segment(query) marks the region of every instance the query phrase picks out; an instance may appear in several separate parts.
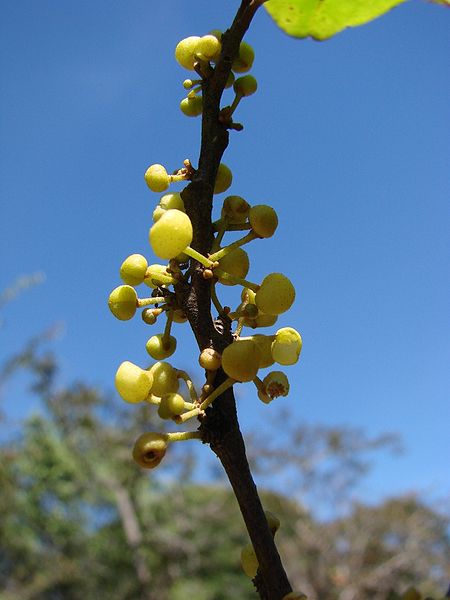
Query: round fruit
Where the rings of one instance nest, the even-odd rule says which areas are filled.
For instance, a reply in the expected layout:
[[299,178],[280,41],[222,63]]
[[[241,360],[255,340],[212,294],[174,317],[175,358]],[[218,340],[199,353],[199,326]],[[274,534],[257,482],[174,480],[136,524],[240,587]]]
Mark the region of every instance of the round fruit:
[[271,349],[273,338],[273,336],[268,336],[260,334],[256,334],[251,336],[251,338],[258,347],[261,355],[260,359],[259,368],[265,368],[271,366],[275,362],[272,356]]
[[287,311],[293,303],[295,298],[295,289],[291,282],[287,277],[280,273],[273,273],[266,276],[255,296],[255,302],[260,311],[268,315],[278,315]]
[[224,199],[221,215],[222,217],[227,216],[230,224],[240,224],[245,222],[249,214],[250,206],[245,199],[241,197],[236,195],[228,196]]
[[[245,278],[249,270],[249,261],[248,254],[241,248],[236,248],[219,260],[219,267],[225,272],[240,278]],[[219,275],[218,278],[219,282],[225,285],[235,285]]]
[[158,264],[153,264],[148,266],[145,276],[144,281],[145,284],[153,289],[167,283],[167,277],[170,277],[170,275],[167,271],[167,266]]
[[115,288],[111,293],[108,300],[108,305],[114,316],[120,320],[130,320],[134,315],[137,308],[137,294],[134,288],[128,285],[122,285]]
[[167,344],[167,348],[164,344],[164,334],[158,334],[153,336],[147,341],[146,346],[147,351],[151,357],[157,360],[161,360],[169,357],[175,352],[177,344],[176,338],[170,335],[169,338],[169,344]]
[[161,398],[161,402],[160,406],[164,405],[167,410],[169,414],[169,418],[180,415],[184,410],[184,406],[185,402],[183,396],[177,393],[170,393],[165,395]]
[[170,209],[150,228],[149,235],[149,240],[155,254],[159,257],[165,259],[170,259],[175,257],[179,254],[191,243],[193,235],[193,231],[191,222],[188,216],[179,210],[175,209]]
[[232,180],[232,173],[230,169],[224,164],[220,162],[218,169],[214,189],[214,194],[218,194],[223,192],[227,190],[231,186]]
[[115,386],[120,396],[126,401],[132,403],[138,403],[143,401],[149,396],[153,383],[153,377],[150,372],[142,369],[136,365],[128,361],[123,361],[119,367],[115,376]]
[[184,203],[179,192],[174,192],[172,193],[168,193],[162,196],[160,200],[159,205],[165,210],[176,209],[185,212],[185,208]]
[[159,164],[154,164],[149,167],[145,173],[144,177],[147,184],[150,189],[155,192],[160,192],[164,191],[169,187],[170,179],[168,174],[164,166]]
[[153,325],[156,321],[157,317],[154,313],[152,308],[147,308],[143,310],[141,315],[142,319],[145,323],[149,325]]
[[246,72],[251,68],[254,60],[255,54],[253,49],[251,45],[244,41],[243,40],[240,44],[238,57],[234,61],[232,65],[232,70],[239,73]]
[[247,75],[242,77],[237,78],[234,83],[233,86],[235,93],[241,96],[249,96],[256,92],[257,88],[257,80],[251,75]]
[[175,57],[178,63],[183,67],[189,70],[194,70],[195,54],[196,48],[200,38],[199,36],[189,36],[178,43],[175,49]]
[[249,213],[249,222],[254,232],[261,238],[268,238],[273,235],[278,225],[278,218],[276,212],[272,207],[265,205],[257,205],[250,208]]
[[208,61],[210,60],[214,61],[218,59],[220,55],[222,45],[218,38],[211,34],[201,37],[197,43],[195,53],[201,55],[201,57]]
[[136,441],[133,450],[133,458],[137,464],[142,467],[151,469],[157,467],[164,457],[168,446],[166,436],[163,434],[152,432],[148,432],[141,435]]
[[238,339],[224,349],[222,356],[222,367],[226,374],[233,379],[243,382],[247,381],[251,381],[255,378],[258,371],[261,358],[260,350],[254,342],[250,339]]
[[183,99],[180,103],[180,109],[186,116],[193,117],[199,116],[202,112],[203,108],[203,101],[201,96],[196,96],[192,97],[187,97]]
[[207,370],[214,371],[220,368],[221,364],[221,354],[212,348],[205,348],[201,353],[199,357],[199,363],[201,367]]
[[165,394],[170,393],[174,393],[178,391],[179,385],[176,370],[168,363],[162,361],[156,363],[149,369],[149,373],[153,376],[153,380],[152,393],[160,398]]
[[258,570],[259,564],[253,547],[250,543],[242,549],[241,554],[241,565],[244,572],[248,577],[252,579],[256,576]]
[[139,254],[132,254],[125,259],[120,268],[120,276],[125,283],[131,286],[140,285],[143,281],[148,264],[145,257]]
[[287,594],[288,595],[283,596],[282,600],[308,600],[307,596],[302,592],[300,591],[293,591]]
[[298,361],[302,347],[302,339],[300,334],[293,328],[289,327],[279,329],[276,333],[274,341],[272,343],[272,355],[275,361],[283,365],[293,365]]

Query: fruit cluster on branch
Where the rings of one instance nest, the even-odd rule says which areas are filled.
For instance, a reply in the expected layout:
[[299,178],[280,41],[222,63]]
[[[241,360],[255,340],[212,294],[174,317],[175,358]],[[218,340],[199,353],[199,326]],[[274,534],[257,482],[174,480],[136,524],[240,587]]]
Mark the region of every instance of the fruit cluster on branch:
[[[276,364],[289,367],[298,361],[302,346],[301,335],[291,327],[278,328],[270,333],[252,333],[256,329],[274,327],[279,315],[289,310],[295,299],[295,289],[288,277],[280,272],[270,273],[259,283],[247,280],[251,260],[243,246],[273,237],[278,225],[278,216],[273,208],[265,204],[251,205],[240,195],[228,195],[223,199],[217,220],[210,223],[211,243],[200,253],[196,240],[203,237],[192,210],[202,162],[201,155],[198,172],[188,158],[174,172],[160,164],[151,164],[143,176],[151,191],[160,194],[149,231],[149,244],[160,262],[152,264],[142,254],[130,254],[119,267],[122,283],[111,292],[108,302],[112,314],[119,320],[130,320],[140,308],[142,320],[146,325],[157,326],[164,322],[157,333],[149,337],[145,350],[155,362],[143,368],[128,361],[122,362],[116,371],[115,386],[123,400],[130,403],[147,403],[155,405],[159,417],[181,425],[194,418],[203,420],[209,407],[237,383],[253,382],[259,399],[266,404],[289,393],[289,380],[283,371],[273,370],[260,376],[260,371]],[[166,362],[176,351],[177,342],[173,332],[173,323],[181,324],[189,322],[199,342],[189,305],[190,290],[198,292],[198,281],[209,303],[208,318],[212,324],[211,304],[219,322],[226,325],[227,334],[221,335],[221,343],[200,344],[199,365],[206,371],[205,383],[199,391],[194,386],[191,375]],[[223,64],[222,32],[214,31],[204,36],[189,36],[176,46],[175,57],[180,65],[197,75],[182,82],[187,95],[180,103],[181,111],[190,118],[202,114],[212,75],[219,72]],[[254,62],[254,50],[248,43],[241,40],[224,88],[232,88],[235,97],[219,110],[216,121],[222,130],[240,130],[244,127],[233,120],[239,101],[257,91],[257,80],[248,72]],[[152,469],[160,464],[171,442],[206,438],[201,430],[171,433],[145,432],[135,442],[132,458],[142,467]],[[229,190],[233,179],[231,170],[217,159],[211,191],[216,196]],[[242,559],[244,571],[253,578],[258,571],[258,560],[251,544]],[[220,286],[238,286],[240,290],[233,308],[223,305],[220,299]],[[189,184],[182,193],[168,189],[178,182]],[[243,232],[240,239],[226,243],[228,232]],[[274,536],[273,516],[265,515]],[[146,286],[149,292],[137,293],[137,286]],[[283,589],[289,589],[288,582],[273,584]],[[247,556],[254,567],[246,569]],[[205,115],[203,133],[209,118]],[[300,594],[291,598],[305,598]]]

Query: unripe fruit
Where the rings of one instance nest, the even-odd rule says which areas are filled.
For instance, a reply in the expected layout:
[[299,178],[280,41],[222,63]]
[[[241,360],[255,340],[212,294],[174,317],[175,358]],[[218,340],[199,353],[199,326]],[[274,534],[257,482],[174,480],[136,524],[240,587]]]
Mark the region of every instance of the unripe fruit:
[[177,344],[176,338],[170,335],[168,341],[167,348],[164,344],[164,334],[158,334],[153,336],[147,341],[146,345],[146,349],[150,356],[156,360],[161,360],[167,358],[173,354],[176,350]]
[[179,192],[175,192],[173,193],[169,193],[162,196],[158,205],[154,209],[152,217],[155,223],[167,210],[174,209],[180,210],[185,213],[184,203]]
[[208,61],[210,60],[214,61],[218,59],[220,55],[222,45],[220,41],[216,36],[210,34],[201,37],[197,43],[195,53],[201,55],[201,57]]
[[163,434],[152,432],[148,432],[141,435],[136,441],[133,450],[133,458],[137,464],[144,468],[152,469],[158,466],[164,457],[167,449],[168,443],[165,435]]
[[272,343],[272,355],[275,361],[283,365],[293,365],[298,361],[302,347],[302,339],[300,334],[293,328],[289,327],[279,329],[276,333],[274,341]]
[[227,196],[224,200],[223,205],[221,212],[221,216],[224,217],[224,216],[228,217],[230,224],[240,224],[245,222],[248,216],[250,210],[250,206],[245,199],[236,195],[231,196]]
[[212,348],[205,348],[201,353],[199,357],[199,363],[201,367],[207,370],[214,371],[218,370],[221,365],[221,358],[222,360],[221,354]]
[[[219,267],[225,272],[240,278],[245,278],[249,270],[249,259],[246,251],[241,248],[236,248],[219,260]],[[225,285],[236,285],[219,275],[218,278],[219,282]]]
[[125,259],[120,268],[120,275],[125,284],[132,286],[138,285],[143,282],[148,263],[145,257],[139,254],[132,254]]
[[152,215],[152,219],[154,223],[155,222],[165,213],[165,210],[159,205],[157,205],[153,211]]
[[255,297],[256,293],[252,290],[249,288],[243,288],[242,292],[241,293],[241,299],[243,302],[247,300],[250,304],[255,304]]
[[160,403],[157,410],[157,413],[160,418],[164,420],[172,419],[172,415],[170,411],[166,402],[161,398]]
[[249,222],[254,232],[261,238],[268,238],[273,235],[278,225],[278,218],[276,212],[272,207],[265,205],[257,205],[250,208],[249,215]]
[[183,113],[187,116],[191,117],[195,117],[202,114],[203,106],[203,101],[201,96],[190,97],[189,96],[185,98],[180,102],[180,108]]
[[153,309],[149,308],[147,308],[143,310],[141,315],[142,319],[145,323],[149,325],[153,325],[156,321],[158,317],[154,314]]
[[252,544],[248,544],[242,549],[241,554],[241,565],[244,572],[249,578],[254,579],[256,576],[258,570],[259,564]]
[[160,407],[164,406],[164,410],[167,410],[169,414],[169,417],[162,417],[165,418],[169,418],[180,415],[184,410],[184,406],[185,402],[184,397],[177,393],[170,393],[164,395],[161,399]]
[[170,393],[174,393],[178,391],[179,385],[176,370],[168,363],[162,361],[156,363],[149,369],[149,373],[153,376],[153,380],[152,393],[160,398],[165,394]]
[[241,316],[245,317],[245,319],[249,319],[252,320],[256,319],[259,313],[258,309],[255,304],[248,303],[245,306],[241,305],[242,308],[238,309],[241,313]]
[[120,320],[130,320],[134,315],[137,308],[137,294],[133,287],[127,285],[123,285],[115,288],[111,293],[108,300],[108,306],[114,316]]
[[271,351],[273,336],[267,336],[260,334],[256,334],[250,337],[257,346],[259,350],[261,355],[260,357],[259,368],[265,368],[271,366],[274,362]]
[[154,253],[159,257],[165,259],[174,258],[184,250],[192,242],[193,232],[191,221],[187,215],[179,210],[175,209],[170,209],[150,228],[149,235],[149,240]]
[[278,315],[288,310],[294,302],[295,296],[295,289],[289,279],[281,273],[271,273],[265,277],[260,287],[255,296],[255,302],[261,312],[270,315]]
[[257,374],[261,357],[259,349],[255,343],[250,339],[238,339],[224,349],[222,356],[222,368],[229,377],[238,381],[244,382],[253,380]]
[[164,166],[159,164],[154,164],[149,167],[145,173],[144,177],[147,184],[150,189],[155,192],[161,192],[166,190],[169,186],[170,181],[169,176]]
[[268,374],[263,380],[263,387],[267,396],[269,397],[270,401],[280,396],[287,396],[289,392],[290,387],[289,382],[286,375],[280,371],[273,371]]
[[225,191],[231,186],[232,180],[232,174],[230,169],[224,164],[220,162],[218,169],[213,193],[217,194],[221,193]]
[[148,266],[145,274],[144,283],[151,288],[155,288],[166,284],[166,278],[170,276],[165,265],[153,264]]
[[159,205],[165,210],[176,209],[185,212],[185,208],[184,203],[179,192],[174,192],[172,193],[168,193],[162,196],[160,199]]
[[143,401],[149,396],[153,383],[153,377],[150,372],[142,369],[136,365],[128,361],[123,361],[119,367],[115,376],[115,386],[120,396],[126,401],[132,403],[138,403]]
[[257,328],[270,327],[274,325],[279,318],[275,315],[268,315],[260,312],[256,318],[250,321],[245,320],[244,323],[245,325],[253,328]]
[[257,88],[257,80],[251,75],[247,75],[242,77],[237,78],[234,83],[233,86],[235,93],[241,96],[249,96],[256,92]]
[[251,45],[244,41],[243,40],[240,44],[238,57],[234,61],[232,65],[232,70],[239,73],[243,72],[247,72],[252,66],[254,59],[255,54],[253,49]]
[[200,39],[200,36],[189,36],[178,43],[175,49],[175,57],[178,63],[183,67],[189,70],[194,70],[195,55],[196,47]]

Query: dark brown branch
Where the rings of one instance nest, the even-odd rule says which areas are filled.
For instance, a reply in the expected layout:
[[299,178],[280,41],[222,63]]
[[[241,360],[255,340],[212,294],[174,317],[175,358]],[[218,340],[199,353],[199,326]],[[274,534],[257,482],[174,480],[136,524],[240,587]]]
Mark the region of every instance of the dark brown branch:
[[[208,408],[206,416],[202,420],[200,428],[203,441],[209,444],[222,463],[235,494],[260,565],[255,585],[262,600],[281,600],[291,589],[272,536],[248,465],[243,438],[239,427],[233,390],[229,389]],[[213,240],[213,229],[211,216],[214,184],[219,164],[229,141],[229,133],[226,127],[219,119],[221,97],[234,60],[238,53],[240,43],[258,8],[262,4],[261,0],[242,0],[232,25],[223,35],[221,57],[215,68],[203,84],[203,108],[201,146],[198,168],[191,182],[182,192],[182,197],[194,231],[192,246],[203,254],[209,253]],[[210,346],[220,352],[232,341],[228,327],[222,333],[216,330],[211,314],[210,282],[202,277],[203,267],[192,260],[190,283],[175,286],[178,299],[186,313],[200,349]],[[220,371],[214,384],[219,385],[224,378],[224,374]]]

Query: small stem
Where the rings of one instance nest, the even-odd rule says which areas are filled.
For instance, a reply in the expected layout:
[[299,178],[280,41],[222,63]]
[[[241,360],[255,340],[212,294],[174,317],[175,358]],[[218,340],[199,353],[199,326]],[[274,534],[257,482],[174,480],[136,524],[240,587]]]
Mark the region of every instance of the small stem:
[[219,222],[220,226],[219,224],[218,232],[214,240],[213,244],[211,248],[211,252],[213,252],[217,251],[220,247],[221,242],[226,231],[228,226],[229,218],[225,215]]
[[161,401],[161,398],[153,394],[150,394],[145,400],[147,403],[159,406]]
[[[194,404],[198,401],[198,395],[194,385],[187,372],[181,370],[177,370],[177,377],[184,380],[189,391],[189,394],[191,399]],[[190,409],[194,408],[194,406],[189,406]]]
[[163,297],[150,297],[152,298],[138,299],[137,300],[137,307],[142,307],[147,306],[152,304],[161,303],[165,302],[166,299]]
[[213,267],[214,263],[210,260],[189,246],[188,246],[182,251],[186,254],[192,258],[193,258],[206,267],[209,268]]
[[218,298],[216,290],[216,281],[212,280],[211,283],[211,299],[217,311],[219,316],[223,314],[224,310]]
[[221,384],[201,403],[200,408],[201,410],[205,410],[211,403],[227,389],[236,383],[236,380],[229,377]]
[[181,424],[192,418],[197,416],[201,413],[203,412],[200,407],[197,407],[193,409],[176,417],[172,418],[177,424]]
[[235,97],[232,104],[224,109],[223,108],[225,117],[230,120],[239,103],[243,96],[242,94],[236,93]]
[[168,275],[161,274],[156,272],[152,278],[151,272],[148,276],[146,275],[144,279],[144,283],[148,284],[148,280],[156,286],[163,285],[175,285],[178,281],[174,278]]
[[234,242],[214,253],[209,256],[209,259],[213,261],[218,261],[223,258],[227,255],[234,250],[259,237],[255,232],[251,231],[241,239]]
[[173,311],[168,311],[166,314],[166,318],[167,316],[164,332],[162,338],[162,345],[165,350],[168,350],[170,347],[170,338],[171,328],[173,320]]
[[172,182],[184,181],[188,180],[188,178],[187,174],[172,174],[174,175],[169,175],[169,181]]
[[201,435],[199,431],[195,431],[193,432],[177,432],[167,433],[166,436],[166,440],[169,442],[182,441],[192,439],[201,439]]
[[219,275],[225,280],[227,280],[236,285],[240,285],[245,288],[246,287],[250,289],[255,292],[259,291],[260,285],[256,284],[244,279],[228,273],[221,269],[216,267],[214,270],[215,274]]

